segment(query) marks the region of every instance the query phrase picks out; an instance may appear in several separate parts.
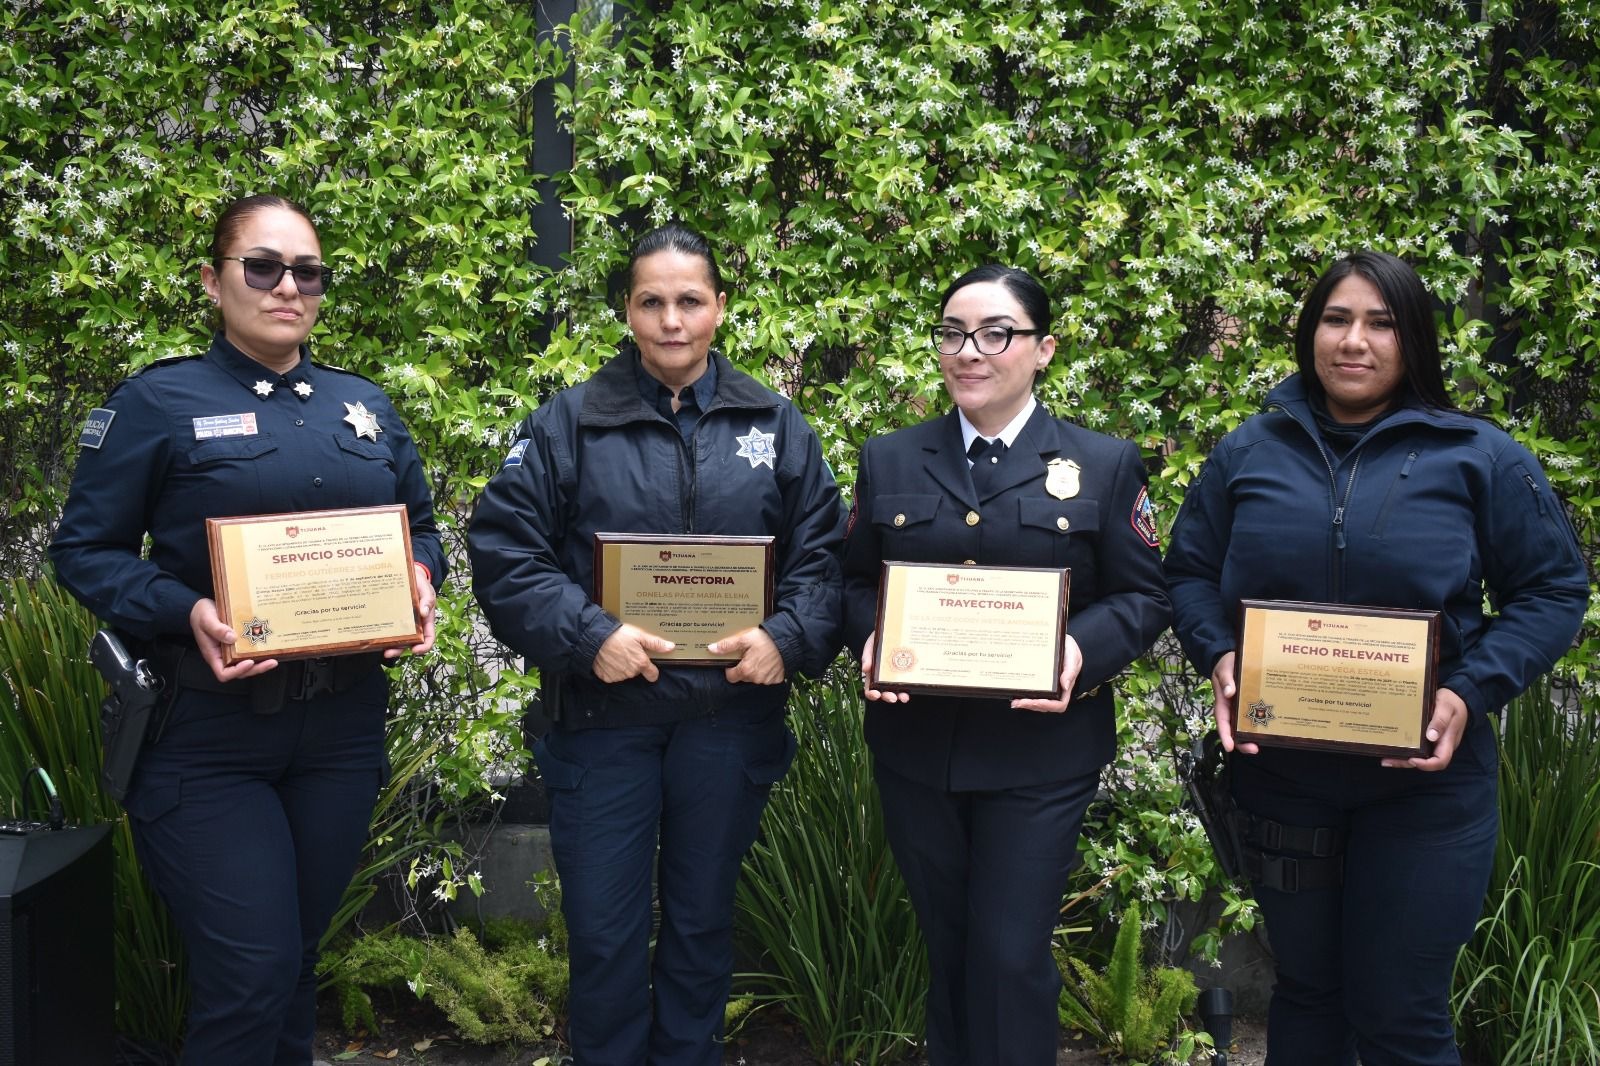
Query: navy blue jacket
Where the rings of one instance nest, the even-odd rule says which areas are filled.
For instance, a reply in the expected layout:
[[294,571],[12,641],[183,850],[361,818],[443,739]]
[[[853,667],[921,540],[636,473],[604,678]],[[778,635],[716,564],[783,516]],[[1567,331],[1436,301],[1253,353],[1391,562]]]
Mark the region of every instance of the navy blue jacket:
[[[1136,446],[1054,418],[1040,404],[1026,423],[982,497],[974,487],[956,412],[868,441],[862,451],[845,554],[846,642],[858,655],[874,628],[881,564],[884,560],[1071,568],[1068,628],[1085,657],[1073,699],[1062,715],[1011,709],[1008,700],[916,695],[907,703],[868,702],[866,736],[874,757],[913,781],[954,791],[1022,787],[1098,772],[1115,754],[1114,700],[1109,681],[1149,647],[1171,619],[1159,554],[1149,522],[1145,472]],[[1047,463],[1059,457],[1081,467],[1076,493],[1062,500],[1046,491]]]
[[[214,592],[204,519],[401,503],[407,504],[414,559],[428,568],[437,587],[447,572],[427,481],[410,434],[380,388],[361,376],[312,362],[304,348],[300,364],[283,376],[255,362],[218,334],[206,355],[162,361],[123,381],[87,421],[70,493],[49,551],[59,581],[99,617],[134,635],[193,641],[188,615],[196,602]],[[358,436],[347,416],[357,404],[378,417],[377,441]],[[151,538],[148,558],[142,554],[146,532]]]
[[593,658],[620,623],[592,601],[594,533],[769,535],[776,536],[775,612],[761,624],[782,655],[786,674],[819,675],[839,648],[840,586],[838,551],[844,522],[838,491],[814,433],[788,400],[762,386],[716,352],[716,391],[689,440],[640,395],[637,351],[630,347],[606,363],[587,381],[564,391],[525,418],[510,453],[479,499],[468,530],[474,591],[496,636],[540,671],[548,700],[557,689],[562,725],[569,728],[675,721],[724,708],[763,712],[786,702],[789,685],[729,684],[721,667],[662,664],[657,682],[634,678],[613,685],[593,675]]
[[[1455,412],[1406,406],[1372,428],[1341,460],[1323,445],[1299,374],[1272,390],[1265,410],[1222,439],[1191,486],[1178,515],[1166,559],[1178,635],[1191,662],[1208,677],[1219,657],[1234,649],[1239,599],[1266,598],[1443,611],[1438,682],[1460,696],[1475,716],[1498,710],[1550,667],[1568,648],[1582,621],[1588,594],[1585,569],[1570,525],[1538,462],[1526,449],[1486,421]],[[1486,588],[1498,613],[1486,616],[1483,605]]]

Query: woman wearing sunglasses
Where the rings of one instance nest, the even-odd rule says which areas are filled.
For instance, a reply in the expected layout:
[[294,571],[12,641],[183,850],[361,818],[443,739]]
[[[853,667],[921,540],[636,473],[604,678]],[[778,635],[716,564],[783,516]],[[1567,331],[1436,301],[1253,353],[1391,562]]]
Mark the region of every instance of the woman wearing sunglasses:
[[446,571],[428,486],[411,437],[381,389],[365,378],[313,362],[306,344],[332,276],[305,209],[276,196],[253,196],[232,203],[216,222],[210,262],[201,267],[201,283],[221,314],[221,325],[205,354],[161,361],[127,378],[85,422],[73,485],[50,552],[59,580],[162,674],[165,696],[125,799],[141,864],[173,913],[187,948],[191,1001],[183,1058],[184,1066],[305,1066],[312,1060],[316,950],[360,856],[376,795],[386,778],[385,723],[388,684],[380,663],[400,650],[311,660],[223,662],[222,649],[239,639],[213,603],[205,519],[405,503],[409,514],[417,609],[423,640],[409,650],[420,655],[432,648],[435,589]]
[[[1050,948],[1084,813],[1115,742],[1111,681],[1166,628],[1170,613],[1139,449],[1055,417],[1036,401],[1031,389],[1056,352],[1047,293],[1022,270],[990,264],[968,272],[948,288],[930,337],[954,411],[864,444],[844,554],[846,637],[868,679],[866,731],[890,841],[927,942],[931,979],[926,1001],[927,1057],[932,1066],[1021,1066],[1056,1062],[1060,979]],[[916,695],[871,688],[878,582],[884,560],[948,564],[1070,568],[1069,618],[1058,699]]]

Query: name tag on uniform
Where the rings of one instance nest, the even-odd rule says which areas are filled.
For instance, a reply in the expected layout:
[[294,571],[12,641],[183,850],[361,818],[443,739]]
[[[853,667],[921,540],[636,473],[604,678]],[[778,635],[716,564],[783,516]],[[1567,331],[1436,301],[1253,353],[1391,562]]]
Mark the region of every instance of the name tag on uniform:
[[238,414],[198,417],[193,419],[195,440],[203,440],[212,438],[251,435],[258,434],[256,413],[242,413]]

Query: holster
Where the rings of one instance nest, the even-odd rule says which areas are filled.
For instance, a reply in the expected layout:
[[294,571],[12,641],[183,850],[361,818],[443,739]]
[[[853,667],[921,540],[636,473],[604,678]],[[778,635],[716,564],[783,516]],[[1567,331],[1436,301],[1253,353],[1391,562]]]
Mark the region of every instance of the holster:
[[1211,732],[1192,742],[1191,747],[1178,755],[1178,772],[1187,794],[1188,804],[1207,835],[1219,866],[1228,880],[1238,882],[1245,874],[1241,843],[1237,831],[1236,806],[1232,796],[1228,765],[1217,733]]

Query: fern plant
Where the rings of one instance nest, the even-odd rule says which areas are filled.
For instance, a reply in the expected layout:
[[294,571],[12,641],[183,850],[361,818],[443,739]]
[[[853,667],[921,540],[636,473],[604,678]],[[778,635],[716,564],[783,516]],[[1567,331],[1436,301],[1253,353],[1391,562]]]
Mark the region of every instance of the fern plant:
[[1087,1033],[1103,1050],[1137,1066],[1153,1063],[1183,1063],[1211,1043],[1205,1034],[1192,1032],[1181,1024],[1196,1002],[1197,990],[1191,973],[1165,965],[1146,969],[1142,960],[1141,911],[1136,900],[1125,909],[1105,972],[1099,974],[1079,958],[1066,956],[1063,948],[1056,949],[1065,980],[1058,1007],[1061,1023]]

